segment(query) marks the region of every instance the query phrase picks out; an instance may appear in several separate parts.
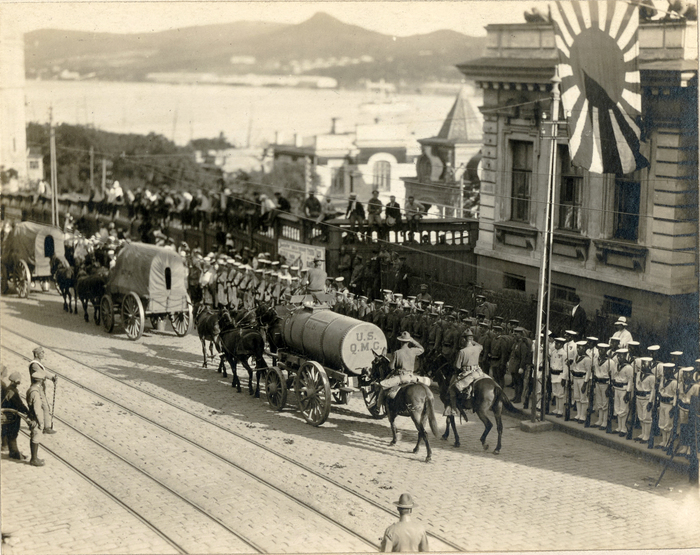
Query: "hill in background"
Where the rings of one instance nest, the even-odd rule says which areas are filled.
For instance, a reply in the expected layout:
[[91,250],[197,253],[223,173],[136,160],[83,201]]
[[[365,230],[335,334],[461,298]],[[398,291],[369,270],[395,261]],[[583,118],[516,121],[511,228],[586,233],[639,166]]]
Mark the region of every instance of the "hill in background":
[[145,80],[148,73],[167,72],[204,72],[222,75],[268,74],[277,75],[320,75],[336,78],[342,88],[359,86],[363,80],[384,80],[403,86],[412,86],[430,81],[458,81],[462,78],[454,64],[481,56],[485,43],[485,37],[473,37],[447,30],[406,37],[394,37],[344,23],[324,13],[318,13],[306,21],[295,25],[247,21],[186,28],[155,33],[131,34],[96,33],[45,29],[25,34],[26,73],[28,78],[93,78],[109,80]]

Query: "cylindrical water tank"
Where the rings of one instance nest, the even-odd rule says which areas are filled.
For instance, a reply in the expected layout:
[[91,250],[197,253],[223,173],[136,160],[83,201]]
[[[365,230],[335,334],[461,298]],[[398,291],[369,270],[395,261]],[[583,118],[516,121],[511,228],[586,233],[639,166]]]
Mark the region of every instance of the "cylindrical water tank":
[[302,308],[294,312],[284,320],[283,333],[286,345],[292,350],[324,365],[339,370],[348,370],[358,374],[362,369],[370,367],[374,358],[373,351],[380,353],[387,345],[386,339],[381,329],[373,324],[335,313],[329,308]]

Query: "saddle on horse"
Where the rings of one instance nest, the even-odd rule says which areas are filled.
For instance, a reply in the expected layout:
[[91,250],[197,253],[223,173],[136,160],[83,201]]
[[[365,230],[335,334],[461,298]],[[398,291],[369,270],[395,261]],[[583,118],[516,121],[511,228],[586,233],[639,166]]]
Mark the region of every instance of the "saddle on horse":
[[422,376],[417,376],[411,373],[406,374],[394,375],[379,382],[384,390],[388,390],[386,395],[390,398],[393,399],[401,388],[403,386],[414,383],[421,383],[429,387],[431,383],[430,378]]

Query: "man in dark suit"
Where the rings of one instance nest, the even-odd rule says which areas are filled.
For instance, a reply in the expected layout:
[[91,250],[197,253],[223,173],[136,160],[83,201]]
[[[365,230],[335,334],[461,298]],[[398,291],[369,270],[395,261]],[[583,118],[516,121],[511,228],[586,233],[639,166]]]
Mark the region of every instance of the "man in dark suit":
[[572,310],[570,320],[569,329],[577,332],[579,338],[582,337],[586,337],[587,318],[586,313],[582,306],[580,306],[580,298],[576,294],[573,299],[575,305]]

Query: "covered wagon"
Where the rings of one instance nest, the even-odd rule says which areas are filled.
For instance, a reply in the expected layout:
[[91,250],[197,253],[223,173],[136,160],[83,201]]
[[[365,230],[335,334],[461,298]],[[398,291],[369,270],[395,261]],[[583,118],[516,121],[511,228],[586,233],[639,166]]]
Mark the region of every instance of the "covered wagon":
[[100,314],[105,329],[111,333],[114,329],[116,317],[119,316],[129,339],[135,340],[142,336],[145,324],[145,318],[148,317],[155,328],[161,320],[169,319],[176,334],[181,337],[188,333],[192,319],[191,303],[187,292],[186,269],[183,257],[178,253],[170,249],[142,243],[125,244],[119,252],[114,266],[110,271],[105,287],[105,293],[100,302]]
[[32,283],[39,282],[44,290],[48,290],[49,282],[52,278],[51,265],[52,257],[64,258],[64,232],[57,227],[31,222],[20,222],[13,226],[2,245],[2,292],[6,294],[10,284],[14,285],[17,294],[21,297],[27,297]]

